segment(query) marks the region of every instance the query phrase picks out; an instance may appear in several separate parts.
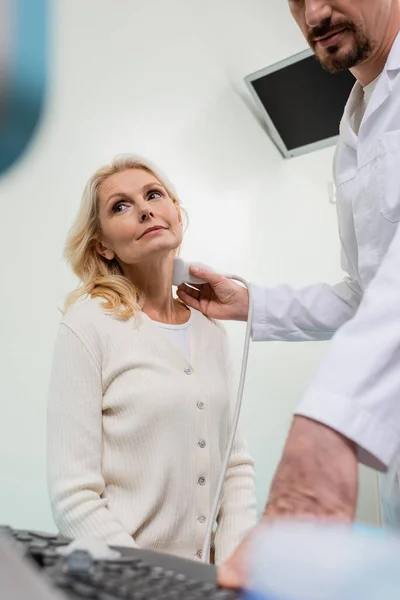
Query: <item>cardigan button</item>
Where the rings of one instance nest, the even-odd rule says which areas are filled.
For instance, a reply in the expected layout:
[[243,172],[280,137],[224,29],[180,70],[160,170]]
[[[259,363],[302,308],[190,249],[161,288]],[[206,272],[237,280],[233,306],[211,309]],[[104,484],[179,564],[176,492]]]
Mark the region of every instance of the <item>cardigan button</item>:
[[204,486],[206,482],[205,478],[203,477],[199,477],[198,482],[198,483],[200,486]]
[[191,368],[186,368],[184,371],[187,375],[191,375],[192,374],[192,370]]
[[204,406],[204,402],[200,401],[198,402],[197,403],[197,407],[199,410],[203,410],[205,405]]
[[206,518],[205,515],[201,515],[198,517],[198,521],[203,524],[204,523],[206,522]]
[[196,554],[196,555],[200,560],[202,557],[202,550],[198,550]]
[[206,444],[205,440],[203,439],[202,439],[198,441],[198,446],[201,448],[205,448]]

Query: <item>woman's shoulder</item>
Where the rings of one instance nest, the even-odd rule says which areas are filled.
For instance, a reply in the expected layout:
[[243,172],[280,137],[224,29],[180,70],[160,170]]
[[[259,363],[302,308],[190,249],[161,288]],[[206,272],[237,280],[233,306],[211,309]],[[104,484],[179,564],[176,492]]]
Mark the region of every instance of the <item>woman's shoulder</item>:
[[59,327],[59,335],[63,336],[68,335],[72,335],[78,338],[91,352],[94,355],[100,352],[108,352],[110,345],[109,343],[110,339],[124,339],[127,327],[131,335],[133,329],[131,319],[125,320],[120,319],[104,307],[106,301],[100,297],[93,298],[89,297],[78,301],[69,306],[63,317]]
[[102,305],[104,301],[100,298],[86,297],[75,302],[68,307],[63,316],[62,323],[69,325],[83,321],[85,322],[98,320],[100,318],[105,314]]
[[105,300],[99,297],[94,298],[90,297],[80,300],[69,306],[62,319],[61,326],[66,326],[78,334],[84,331],[88,334],[91,333],[97,333],[110,326],[111,321],[115,319],[111,313],[106,311],[104,307]]

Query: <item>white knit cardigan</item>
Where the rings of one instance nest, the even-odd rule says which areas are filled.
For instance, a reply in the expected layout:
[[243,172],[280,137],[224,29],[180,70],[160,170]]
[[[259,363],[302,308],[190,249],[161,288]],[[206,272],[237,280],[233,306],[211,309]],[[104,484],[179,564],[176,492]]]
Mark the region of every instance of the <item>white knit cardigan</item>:
[[[226,334],[221,325],[193,310],[190,337],[190,363],[144,313],[124,322],[105,312],[99,299],[89,299],[71,307],[61,323],[54,354],[48,406],[48,482],[53,515],[60,532],[68,537],[95,536],[115,545],[138,546],[195,559],[200,557],[205,531],[229,433],[234,401],[230,388],[230,361]],[[226,559],[255,522],[255,504],[253,463],[239,431],[230,461],[214,539],[216,564]]]

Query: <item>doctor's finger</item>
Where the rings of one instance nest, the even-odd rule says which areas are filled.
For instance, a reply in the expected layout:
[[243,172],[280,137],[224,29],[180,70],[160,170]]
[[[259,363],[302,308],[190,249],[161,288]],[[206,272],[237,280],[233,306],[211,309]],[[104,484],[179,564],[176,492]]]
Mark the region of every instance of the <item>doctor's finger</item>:
[[[177,294],[179,299],[183,302],[188,306],[197,310],[200,310],[200,307],[199,296],[195,296],[187,293],[182,289],[178,289]],[[199,292],[196,293],[199,294]],[[194,292],[196,291],[195,289]]]
[[192,285],[188,285],[184,283],[185,284],[181,284],[178,288],[178,292],[182,291],[183,292],[193,297],[198,298],[200,294],[201,289],[203,285],[196,286]]

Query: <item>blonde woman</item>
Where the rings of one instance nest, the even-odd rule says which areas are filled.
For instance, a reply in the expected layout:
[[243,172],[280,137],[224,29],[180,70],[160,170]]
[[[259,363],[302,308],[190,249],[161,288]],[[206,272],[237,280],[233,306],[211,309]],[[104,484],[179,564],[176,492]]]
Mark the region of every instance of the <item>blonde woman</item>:
[[[227,442],[233,409],[227,337],[221,326],[172,297],[172,262],[182,241],[182,214],[177,195],[165,177],[146,160],[123,156],[97,171],[86,185],[78,215],[67,240],[66,257],[82,285],[67,298],[66,312],[60,326],[54,355],[48,406],[48,481],[53,515],[60,532],[69,537],[96,536],[113,545],[137,546],[196,559],[201,557],[207,521]],[[229,465],[214,540],[215,563],[225,561],[255,521],[254,479],[253,464],[239,432]]]

